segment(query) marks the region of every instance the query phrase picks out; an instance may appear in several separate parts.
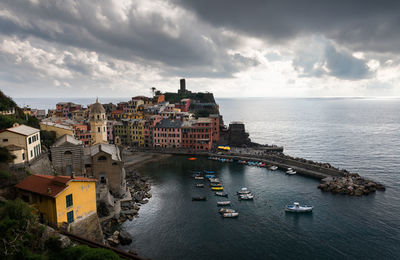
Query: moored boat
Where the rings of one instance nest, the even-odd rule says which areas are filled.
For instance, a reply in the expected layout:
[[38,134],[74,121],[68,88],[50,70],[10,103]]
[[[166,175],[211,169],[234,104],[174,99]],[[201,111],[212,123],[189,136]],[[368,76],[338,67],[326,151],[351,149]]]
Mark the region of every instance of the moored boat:
[[213,178],[217,177],[213,174],[206,174],[204,177],[207,179]]
[[218,183],[221,181],[217,178],[209,178],[209,181],[212,183]]
[[204,173],[209,174],[213,174],[216,172],[208,170],[204,170]]
[[291,170],[288,170],[287,169],[286,174],[291,175],[295,175],[297,173],[294,169],[290,168],[289,169]]
[[219,187],[223,185],[220,183],[210,183],[210,186],[213,187]]
[[204,187],[204,184],[196,184],[196,187]]
[[195,176],[194,178],[198,180],[204,180],[204,177],[202,176]]
[[228,208],[221,208],[219,211],[219,213],[223,214],[226,213],[235,213],[236,211],[236,210]]
[[245,187],[243,187],[243,189],[242,187],[240,191],[237,191],[237,194],[240,194],[238,195],[243,194],[247,194],[252,193]]
[[218,187],[213,187],[210,189],[217,191],[222,191],[223,189],[224,188],[220,186]]
[[228,197],[228,194],[227,193],[219,192],[215,192],[215,195],[218,196],[224,197]]
[[297,213],[306,212],[312,212],[313,208],[313,206],[304,205],[300,205],[298,202],[294,202],[293,205],[288,205],[285,207],[285,211],[290,212],[299,212]]
[[231,202],[229,201],[218,201],[217,204],[219,206],[223,206],[230,205]]
[[240,216],[239,215],[239,213],[238,212],[234,212],[232,213],[223,213],[223,217],[226,218],[232,218]]
[[273,165],[268,168],[273,171],[274,171],[278,169],[278,167],[274,165]]
[[206,197],[202,196],[198,196],[196,197],[192,197],[192,201],[205,201],[208,199]]
[[242,200],[252,200],[254,199],[254,195],[250,193],[248,194],[243,194],[239,195],[239,199]]

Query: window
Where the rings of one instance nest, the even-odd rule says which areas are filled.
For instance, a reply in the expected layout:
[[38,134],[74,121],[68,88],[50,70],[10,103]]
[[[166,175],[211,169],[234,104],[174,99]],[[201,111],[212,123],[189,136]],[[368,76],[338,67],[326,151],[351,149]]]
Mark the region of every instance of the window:
[[22,153],[22,160],[25,160],[25,153]]
[[74,215],[73,211],[71,211],[67,213],[67,219],[68,223],[72,223],[74,220]]
[[8,142],[8,139],[4,139],[1,141],[5,142]]
[[73,205],[73,201],[72,194],[70,194],[66,196],[66,206],[67,208],[72,206]]
[[33,157],[33,151],[32,150],[30,151],[31,157]]
[[28,139],[29,144],[31,144],[32,141],[30,136]]

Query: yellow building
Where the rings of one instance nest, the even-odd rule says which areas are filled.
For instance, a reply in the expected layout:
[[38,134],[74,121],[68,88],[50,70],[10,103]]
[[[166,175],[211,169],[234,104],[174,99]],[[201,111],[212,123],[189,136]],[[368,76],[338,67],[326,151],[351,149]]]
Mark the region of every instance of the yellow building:
[[145,140],[144,135],[144,126],[146,121],[141,119],[122,119],[119,123],[114,125],[114,134],[116,137],[117,135],[120,140],[122,144],[129,145],[136,147],[144,147]]
[[58,227],[62,225],[62,223],[71,223],[80,219],[92,213],[97,211],[96,206],[96,195],[95,186],[96,180],[82,177],[59,176],[37,175],[31,175],[26,178],[15,186],[19,190],[19,194],[22,199],[36,207],[40,216],[40,220],[48,223],[53,226]]
[[42,121],[41,123],[40,121],[40,130],[47,131],[54,131],[56,134],[56,138],[60,138],[62,136],[66,135],[70,135],[74,136],[74,130],[72,126],[64,125],[51,122],[46,122]]
[[15,154],[13,150],[13,155],[20,155],[21,157],[18,163],[23,162],[28,162],[34,159],[41,154],[40,130],[35,128],[30,127],[25,125],[21,125],[15,124],[13,127],[6,129],[0,131],[0,146],[5,147],[10,146],[10,145],[23,148],[23,151],[19,150],[18,153],[15,149]]

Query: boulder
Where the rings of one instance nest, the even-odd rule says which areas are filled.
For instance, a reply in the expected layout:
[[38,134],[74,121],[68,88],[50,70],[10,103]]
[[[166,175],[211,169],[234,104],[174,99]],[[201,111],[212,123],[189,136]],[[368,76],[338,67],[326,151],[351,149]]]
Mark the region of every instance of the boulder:
[[131,243],[132,242],[132,238],[130,234],[127,232],[123,231],[122,230],[119,234],[118,238],[121,245],[127,245]]
[[361,188],[359,188],[354,191],[354,195],[359,196],[361,196],[363,193],[363,189]]

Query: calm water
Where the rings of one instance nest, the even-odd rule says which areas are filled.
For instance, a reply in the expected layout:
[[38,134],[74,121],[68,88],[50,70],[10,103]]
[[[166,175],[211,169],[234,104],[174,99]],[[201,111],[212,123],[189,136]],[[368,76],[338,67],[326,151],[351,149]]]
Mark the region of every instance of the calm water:
[[[277,258],[298,259],[346,259],[350,258],[379,259],[400,259],[400,112],[400,99],[219,99],[218,102],[226,124],[235,120],[244,121],[253,141],[264,143],[283,145],[287,154],[330,163],[341,168],[346,168],[384,183],[387,187],[387,191],[364,197],[349,197],[324,193],[317,189],[318,181],[300,176],[287,176],[281,172],[273,172],[263,169],[235,164],[224,164],[203,159],[192,162],[185,157],[179,157],[148,165],[141,172],[151,177],[153,198],[140,211],[140,217],[132,222],[126,222],[123,227],[134,235],[132,246],[141,256],[156,259],[261,259]],[[214,169],[223,182],[235,209],[241,213],[238,219],[222,219],[217,212],[216,197],[211,193],[207,181],[205,189],[195,188],[195,180],[191,178],[191,170]],[[294,201],[315,205],[315,211],[309,215],[285,214],[283,206]],[[257,195],[253,202],[238,201],[234,193],[245,185]],[[207,195],[208,202],[191,202],[191,196],[201,194]]]

